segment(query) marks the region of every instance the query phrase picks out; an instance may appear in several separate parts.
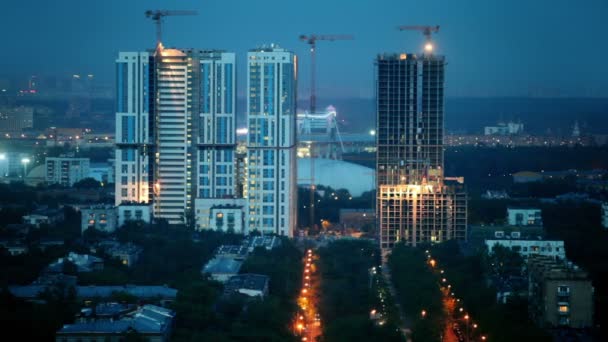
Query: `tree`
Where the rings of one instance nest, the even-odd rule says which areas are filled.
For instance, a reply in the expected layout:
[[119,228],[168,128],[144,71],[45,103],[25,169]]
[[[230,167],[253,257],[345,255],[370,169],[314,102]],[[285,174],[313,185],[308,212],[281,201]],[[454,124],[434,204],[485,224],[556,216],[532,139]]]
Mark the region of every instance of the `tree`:
[[75,188],[82,189],[97,189],[101,188],[101,183],[93,178],[85,178],[81,180],[75,183],[74,183],[73,187]]
[[68,275],[77,275],[78,273],[78,268],[76,264],[66,258],[64,258],[62,265],[62,273]]

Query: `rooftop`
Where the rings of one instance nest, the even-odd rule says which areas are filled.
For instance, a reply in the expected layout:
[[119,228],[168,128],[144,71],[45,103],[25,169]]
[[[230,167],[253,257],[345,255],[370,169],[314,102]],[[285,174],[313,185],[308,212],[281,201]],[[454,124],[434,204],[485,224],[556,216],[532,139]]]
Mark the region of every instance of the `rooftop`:
[[259,291],[264,292],[268,285],[269,281],[269,277],[265,275],[255,274],[241,274],[232,277],[225,283],[224,294],[229,294],[237,292],[242,289]]
[[[122,292],[127,293],[138,298],[152,298],[156,297],[169,298],[175,298],[178,290],[163,286],[136,286],[132,285],[116,286],[92,286],[75,286],[78,297],[85,298],[96,298],[94,297],[106,298],[110,297],[113,293]],[[24,286],[9,286],[9,291],[15,296],[19,298],[26,298],[31,299],[35,298],[48,287],[45,285],[28,285]]]
[[173,311],[160,307],[152,305],[145,305],[140,308],[132,315],[125,316],[118,320],[98,320],[90,322],[83,322],[66,325],[56,333],[59,335],[76,334],[94,334],[125,333],[130,330],[134,330],[140,333],[149,333],[163,334],[170,328],[171,322],[176,315]]
[[233,256],[239,258],[246,258],[249,252],[247,246],[239,245],[221,245],[216,252],[215,255],[219,257],[220,256]]
[[267,249],[267,250],[271,250],[280,244],[280,240],[275,236],[248,236],[243,242],[243,246],[247,246],[250,253],[257,247],[263,247]]
[[241,267],[243,262],[236,260],[232,258],[224,257],[215,257],[206,264],[203,269],[203,273],[216,274],[237,274]]
[[528,263],[528,269],[531,276],[545,280],[589,280],[588,274],[573,263],[568,261],[556,260],[550,257],[539,255],[534,255],[529,258]]

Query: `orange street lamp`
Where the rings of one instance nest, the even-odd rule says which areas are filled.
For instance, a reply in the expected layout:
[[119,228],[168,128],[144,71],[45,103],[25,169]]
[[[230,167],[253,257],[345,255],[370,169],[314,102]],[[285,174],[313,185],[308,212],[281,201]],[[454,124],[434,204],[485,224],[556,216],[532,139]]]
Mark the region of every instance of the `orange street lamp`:
[[422,310],[421,313],[422,318],[425,318],[427,314],[426,310]]

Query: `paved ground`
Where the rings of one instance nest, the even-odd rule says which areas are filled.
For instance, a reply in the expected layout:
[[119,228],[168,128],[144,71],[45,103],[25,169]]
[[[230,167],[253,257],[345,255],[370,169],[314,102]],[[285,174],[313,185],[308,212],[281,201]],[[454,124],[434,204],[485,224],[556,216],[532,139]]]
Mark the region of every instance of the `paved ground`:
[[382,267],[382,274],[384,277],[388,286],[391,295],[394,300],[395,305],[397,308],[402,324],[399,328],[400,328],[402,334],[407,342],[412,342],[411,338],[407,337],[411,335],[411,322],[407,318],[404,313],[400,303],[399,302],[396,291],[392,282],[390,271],[388,265],[384,264]]
[[446,322],[444,332],[442,336],[442,342],[458,342],[458,339],[453,330],[453,326],[454,322],[452,318],[455,306],[454,299],[449,297],[447,290],[442,290],[442,300],[444,309],[446,316]]

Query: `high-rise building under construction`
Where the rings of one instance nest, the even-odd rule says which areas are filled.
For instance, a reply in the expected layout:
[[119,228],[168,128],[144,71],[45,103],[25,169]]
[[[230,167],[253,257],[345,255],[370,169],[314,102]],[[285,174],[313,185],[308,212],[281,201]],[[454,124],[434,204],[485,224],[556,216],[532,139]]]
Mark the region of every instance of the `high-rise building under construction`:
[[401,241],[413,246],[427,242],[432,243],[453,239],[466,240],[467,200],[462,178],[444,178],[444,94],[445,58],[428,53],[419,55],[402,53],[398,54],[381,54],[376,58],[377,133],[377,213],[381,248],[385,252]]

